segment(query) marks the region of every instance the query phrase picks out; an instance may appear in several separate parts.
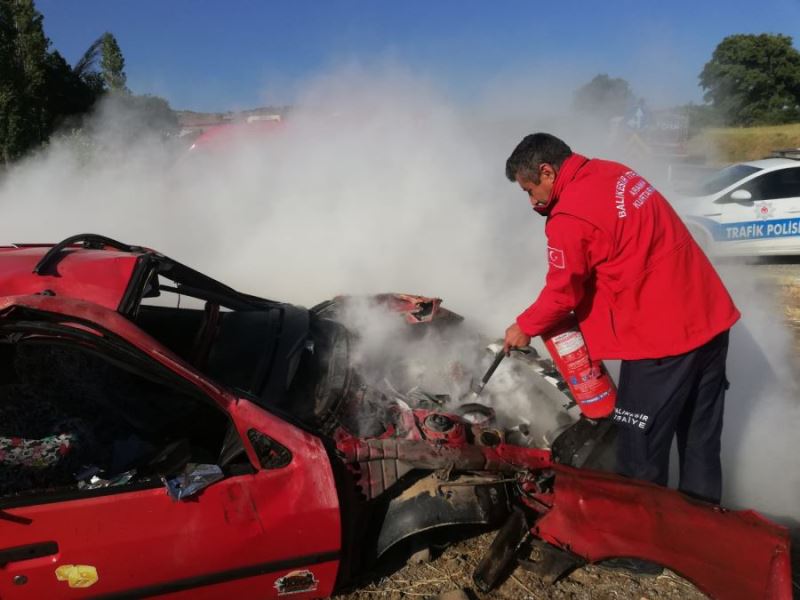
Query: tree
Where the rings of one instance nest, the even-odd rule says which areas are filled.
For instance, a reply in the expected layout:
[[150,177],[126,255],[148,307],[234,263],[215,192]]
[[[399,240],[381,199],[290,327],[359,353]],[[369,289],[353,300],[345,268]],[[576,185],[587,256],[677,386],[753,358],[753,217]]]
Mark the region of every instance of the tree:
[[37,145],[45,140],[49,134],[48,117],[46,106],[46,88],[47,70],[46,61],[48,49],[50,43],[44,34],[42,23],[43,17],[36,9],[32,0],[1,0],[10,4],[15,32],[14,45],[17,76],[21,75],[22,79],[17,79],[18,95],[24,100],[22,105],[23,119],[18,133],[22,138],[22,142],[27,146]]
[[615,116],[623,116],[635,102],[635,97],[628,82],[621,78],[611,78],[606,74],[600,74],[574,92],[573,106],[576,111],[607,120]]
[[99,97],[107,93],[131,121],[129,129],[139,135],[156,133],[169,136],[177,130],[177,120],[166,101],[157,97],[132,95],[126,87],[125,62],[117,40],[109,31],[98,37],[72,69],[57,50],[50,50],[50,42],[44,33],[42,15],[35,9],[34,0],[0,0],[0,165],[7,164],[47,141],[55,129],[67,119],[88,112]]
[[92,43],[73,67],[73,73],[79,78],[91,89],[95,96],[101,95],[105,90],[105,83],[102,74],[98,73],[96,68],[101,56],[105,33]]
[[86,113],[104,89],[97,73],[87,74],[85,79],[71,68],[57,51],[49,51],[50,42],[43,32],[43,16],[36,10],[33,0],[0,0],[0,164],[8,163],[45,142],[67,116]]
[[728,124],[735,125],[773,124],[789,122],[800,119],[800,53],[792,46],[792,37],[778,34],[739,34],[725,37],[717,46],[699,76],[701,86],[705,91],[704,97],[723,117]]
[[11,3],[5,0],[0,0],[0,163],[7,163],[20,154],[24,147],[21,141],[21,132],[24,120],[23,115],[22,82],[24,78],[21,70],[16,60],[16,28],[14,24],[13,12]]
[[101,65],[103,79],[108,90],[114,92],[127,91],[126,84],[126,76],[124,72],[124,66],[125,62],[120,48],[114,36],[107,31],[102,37],[101,54],[102,54]]
[[89,82],[82,79],[61,55],[57,50],[48,54],[46,60],[46,106],[48,117],[48,130],[51,131],[63,123],[66,118],[75,115],[80,115],[89,111],[102,91],[102,85],[100,88],[92,87]]

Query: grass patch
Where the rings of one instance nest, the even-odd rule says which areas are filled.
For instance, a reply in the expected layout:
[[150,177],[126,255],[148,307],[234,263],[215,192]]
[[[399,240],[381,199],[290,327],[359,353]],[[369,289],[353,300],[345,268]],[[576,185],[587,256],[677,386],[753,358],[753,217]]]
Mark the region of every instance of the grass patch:
[[689,140],[689,152],[694,155],[705,155],[710,162],[724,164],[743,161],[760,159],[768,156],[770,152],[776,149],[793,148],[800,148],[800,123],[786,125],[737,128],[710,128]]

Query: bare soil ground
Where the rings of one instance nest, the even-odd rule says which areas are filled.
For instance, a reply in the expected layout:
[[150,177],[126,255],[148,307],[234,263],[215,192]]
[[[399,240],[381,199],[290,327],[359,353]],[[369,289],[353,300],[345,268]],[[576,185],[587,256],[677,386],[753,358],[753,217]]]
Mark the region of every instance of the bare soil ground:
[[[430,561],[417,563],[410,562],[384,575],[375,575],[355,588],[333,597],[339,600],[350,600],[435,598],[441,594],[454,590],[463,590],[467,598],[474,600],[698,600],[706,598],[693,584],[668,570],[657,576],[642,576],[591,565],[579,568],[563,579],[551,585],[538,576],[518,566],[496,590],[485,594],[478,591],[472,579],[472,573],[496,534],[491,532],[450,545]],[[753,266],[755,275],[764,278],[774,285],[788,323],[794,331],[797,354],[800,359],[800,264],[774,264]],[[799,567],[800,551],[796,550],[793,558],[795,574]]]
[[434,598],[438,595],[453,590],[465,590],[467,597],[474,599],[509,600],[701,600],[707,598],[691,584],[668,570],[657,576],[636,576],[595,566],[587,566],[577,569],[567,577],[552,585],[547,584],[539,577],[519,567],[497,588],[488,594],[479,593],[472,580],[472,573],[496,534],[492,532],[452,545],[432,561],[419,564],[408,564],[387,576],[366,584],[353,591],[335,596],[339,600],[366,600],[370,599],[405,600],[416,598]]

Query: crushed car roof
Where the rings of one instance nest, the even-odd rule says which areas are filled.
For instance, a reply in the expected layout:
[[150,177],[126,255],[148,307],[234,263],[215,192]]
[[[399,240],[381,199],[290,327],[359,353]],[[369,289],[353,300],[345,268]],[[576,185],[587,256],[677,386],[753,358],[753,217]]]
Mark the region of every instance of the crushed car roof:
[[133,246],[97,234],[78,234],[53,245],[17,245],[0,248],[0,289],[4,289],[4,295],[32,295],[37,294],[78,298],[129,315],[134,313],[143,298],[158,295],[159,287],[158,275],[163,275],[175,285],[171,291],[209,301],[234,310],[257,310],[282,304],[241,293],[199,272],[148,248]]
[[115,311],[125,295],[139,255],[116,251],[69,248],[64,250],[64,256],[56,268],[37,273],[35,268],[51,248],[46,246],[0,248],[0,286],[6,295],[29,295],[40,294],[84,298]]

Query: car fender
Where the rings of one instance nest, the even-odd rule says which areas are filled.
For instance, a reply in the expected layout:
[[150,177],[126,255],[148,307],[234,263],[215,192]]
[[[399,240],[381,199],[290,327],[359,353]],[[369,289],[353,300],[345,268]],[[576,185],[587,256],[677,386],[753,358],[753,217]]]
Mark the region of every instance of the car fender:
[[788,531],[750,510],[734,511],[689,498],[675,491],[648,483],[621,478],[617,475],[554,465],[555,478],[552,508],[533,525],[531,533],[547,542],[593,562],[615,557],[636,557],[665,566],[691,581],[702,591],[714,598],[737,599],[769,598],[775,600],[791,600],[792,592]]

